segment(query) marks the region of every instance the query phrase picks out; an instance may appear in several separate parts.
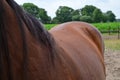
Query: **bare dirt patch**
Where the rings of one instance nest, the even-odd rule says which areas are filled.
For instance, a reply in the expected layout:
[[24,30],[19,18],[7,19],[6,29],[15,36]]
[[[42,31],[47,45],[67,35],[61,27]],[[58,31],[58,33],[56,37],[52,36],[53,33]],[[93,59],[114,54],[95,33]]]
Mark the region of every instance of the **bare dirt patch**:
[[104,54],[105,59],[106,71],[106,80],[120,80],[120,50],[116,50],[106,49],[105,52],[105,56]]

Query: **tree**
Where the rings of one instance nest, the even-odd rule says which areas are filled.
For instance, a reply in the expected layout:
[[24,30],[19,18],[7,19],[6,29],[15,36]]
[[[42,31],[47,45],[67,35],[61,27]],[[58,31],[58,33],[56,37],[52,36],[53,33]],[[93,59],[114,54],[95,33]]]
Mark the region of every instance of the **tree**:
[[93,13],[93,21],[96,22],[102,22],[103,14],[102,16],[102,11],[101,10],[96,8]]
[[39,11],[38,15],[43,23],[50,23],[51,19],[52,18],[47,15],[47,11],[44,10],[46,9],[41,8],[39,8]]
[[67,21],[71,21],[72,19],[72,14],[71,14],[74,10],[72,8],[65,6],[61,6],[57,9],[56,13],[56,17],[60,23],[67,22]]
[[81,16],[80,19],[82,21],[91,23],[92,21],[92,20],[91,16]]
[[95,6],[91,5],[87,5],[81,9],[81,12],[82,16],[91,16],[92,18],[93,14],[93,13],[96,8]]
[[116,21],[115,16],[115,15],[112,11],[108,11],[106,13],[108,18],[108,22],[109,21],[111,22]]
[[24,8],[24,10],[36,17],[36,18],[44,23],[50,23],[51,19],[47,14],[47,11],[44,10],[46,9],[40,8],[32,3],[24,3],[22,7]]
[[24,3],[22,7],[23,7],[25,11],[26,11],[32,15],[38,18],[39,18],[38,13],[39,15],[39,8],[35,5],[32,3]]
[[80,9],[76,9],[78,10],[74,10],[71,14],[72,14],[72,21],[80,21],[81,14]]
[[73,15],[72,17],[72,21],[80,21],[80,16],[78,15]]
[[103,22],[107,22],[108,21],[108,17],[106,13],[102,13],[103,16],[102,19]]
[[58,17],[55,17],[53,18],[51,23],[57,24],[60,23],[58,19],[56,18]]

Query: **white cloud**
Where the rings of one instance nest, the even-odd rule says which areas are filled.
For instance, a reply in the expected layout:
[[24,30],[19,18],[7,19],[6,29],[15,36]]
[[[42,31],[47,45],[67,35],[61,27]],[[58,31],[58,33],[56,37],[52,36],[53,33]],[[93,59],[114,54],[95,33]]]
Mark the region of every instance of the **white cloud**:
[[17,3],[22,4],[28,2],[34,3],[35,4],[41,8],[43,8],[47,11],[49,16],[54,17],[55,15],[55,13],[59,6],[68,6],[74,9],[78,9],[82,8],[86,5],[93,5],[99,8],[104,12],[108,11],[109,10],[113,11],[113,13],[117,16],[115,17],[120,18],[120,3],[119,5],[120,1],[120,0],[15,0]]

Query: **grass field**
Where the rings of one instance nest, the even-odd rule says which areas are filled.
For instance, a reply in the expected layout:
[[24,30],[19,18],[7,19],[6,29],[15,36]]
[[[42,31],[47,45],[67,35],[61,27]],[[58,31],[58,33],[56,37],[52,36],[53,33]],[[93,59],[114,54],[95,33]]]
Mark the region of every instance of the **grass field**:
[[112,40],[104,40],[105,44],[105,47],[109,49],[116,50],[120,50],[120,40],[116,40],[114,39]]

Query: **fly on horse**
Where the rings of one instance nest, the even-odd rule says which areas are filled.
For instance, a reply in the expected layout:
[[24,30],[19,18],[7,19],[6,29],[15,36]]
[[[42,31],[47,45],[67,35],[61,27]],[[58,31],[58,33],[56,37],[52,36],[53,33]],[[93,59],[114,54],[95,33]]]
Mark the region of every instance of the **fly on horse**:
[[49,31],[45,30],[40,22],[32,16],[24,11],[14,0],[0,0],[0,80],[105,80],[105,76],[104,53],[104,46],[102,38],[98,30],[94,28],[90,24],[82,22],[69,22],[61,24],[53,28]]

